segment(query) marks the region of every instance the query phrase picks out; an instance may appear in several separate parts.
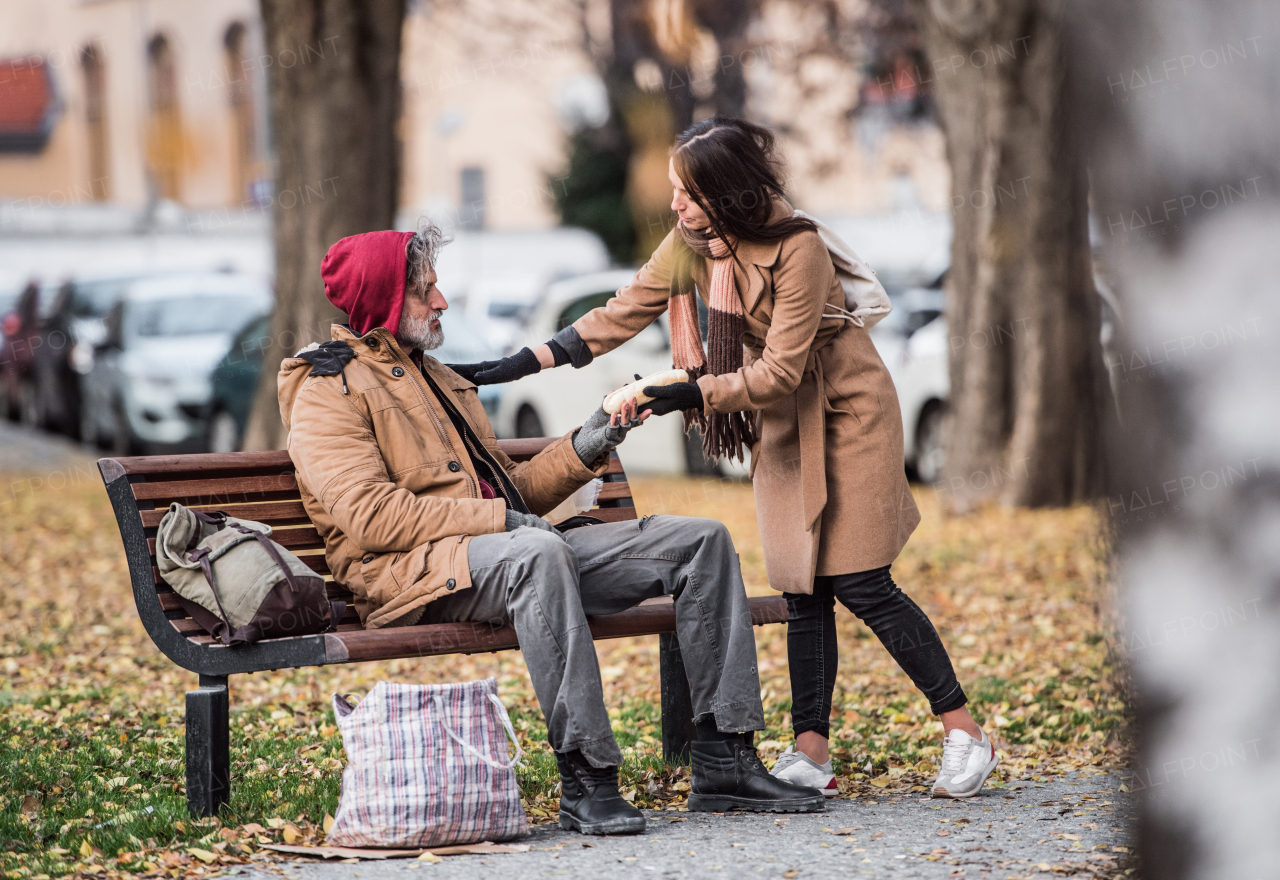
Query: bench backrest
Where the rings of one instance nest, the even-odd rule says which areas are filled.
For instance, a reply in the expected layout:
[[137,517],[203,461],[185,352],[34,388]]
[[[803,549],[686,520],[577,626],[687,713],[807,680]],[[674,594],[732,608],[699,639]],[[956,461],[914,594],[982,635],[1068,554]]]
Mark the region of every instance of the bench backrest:
[[[204,672],[173,653],[194,659],[177,641],[197,647],[211,640],[186,613],[155,565],[156,530],[171,501],[206,511],[221,510],[231,516],[263,522],[273,527],[275,540],[292,551],[329,582],[329,597],[350,601],[350,593],[332,581],[324,556],[323,540],[313,526],[301,502],[292,461],[286,451],[152,456],[100,460],[98,465],[108,489],[125,544],[139,615],[162,650],[182,666]],[[636,519],[636,510],[620,459],[614,452],[596,508],[589,513],[609,522]],[[532,438],[499,441],[504,452],[517,463],[531,458],[557,438]],[[353,611],[349,611],[340,630],[361,628]],[[279,666],[310,665],[304,658],[299,663],[288,659]]]

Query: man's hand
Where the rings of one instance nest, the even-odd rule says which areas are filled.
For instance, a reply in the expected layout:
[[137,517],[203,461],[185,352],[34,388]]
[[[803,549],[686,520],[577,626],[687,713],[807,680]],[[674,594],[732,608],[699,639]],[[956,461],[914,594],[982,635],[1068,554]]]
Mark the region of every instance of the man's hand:
[[522,527],[528,527],[547,531],[562,537],[560,532],[554,528],[554,526],[544,519],[533,514],[528,514],[508,509],[505,513],[505,531],[510,532]]
[[477,385],[499,384],[511,382],[540,371],[542,367],[537,356],[526,346],[515,354],[498,360],[467,364],[446,364],[450,369]]
[[573,446],[584,466],[590,467],[601,455],[610,452],[622,442],[630,429],[638,426],[647,418],[647,414],[637,415],[637,403],[632,399],[625,404],[619,412],[611,416],[601,407],[587,419],[574,437]]
[[696,382],[679,382],[662,386],[645,386],[643,393],[655,399],[643,405],[645,414],[663,415],[677,411],[704,408],[705,402],[699,386]]

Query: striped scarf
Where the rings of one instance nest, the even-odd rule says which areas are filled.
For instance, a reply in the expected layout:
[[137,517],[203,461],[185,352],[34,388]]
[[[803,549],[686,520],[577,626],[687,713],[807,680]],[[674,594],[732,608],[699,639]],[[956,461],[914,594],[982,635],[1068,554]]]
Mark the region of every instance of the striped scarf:
[[[671,285],[668,305],[674,368],[687,370],[694,381],[702,375],[722,375],[738,371],[743,366],[743,342],[744,322],[741,298],[736,288],[733,266],[736,259],[727,243],[713,234],[696,232],[679,223],[678,228],[687,250],[679,248]],[[734,458],[740,461],[756,441],[755,420],[750,414],[742,412],[704,414],[702,410],[684,410],[685,432],[696,425],[702,432],[704,453],[711,459]],[[712,260],[709,300],[708,340],[705,353],[701,337],[691,269],[693,253]]]

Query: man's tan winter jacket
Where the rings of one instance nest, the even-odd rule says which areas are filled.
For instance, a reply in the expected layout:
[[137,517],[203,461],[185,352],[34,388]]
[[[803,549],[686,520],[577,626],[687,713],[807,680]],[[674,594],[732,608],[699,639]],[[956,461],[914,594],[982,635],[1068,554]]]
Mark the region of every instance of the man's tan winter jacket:
[[[327,563],[336,580],[353,592],[357,611],[366,628],[376,628],[401,619],[435,599],[471,587],[466,551],[471,537],[505,531],[504,498],[483,499],[470,453],[427,381],[387,330],[379,327],[358,338],[346,326],[333,325],[332,339],[348,343],[356,353],[342,375],[310,376],[311,364],[299,357],[283,360],[278,379],[280,408],[304,506],[325,542]],[[594,471],[583,465],[572,446],[572,431],[528,462],[516,465],[501,452],[473,384],[430,357],[423,357],[425,368],[443,395],[447,394],[487,451],[507,473],[530,511],[542,515],[607,467],[607,456]]]

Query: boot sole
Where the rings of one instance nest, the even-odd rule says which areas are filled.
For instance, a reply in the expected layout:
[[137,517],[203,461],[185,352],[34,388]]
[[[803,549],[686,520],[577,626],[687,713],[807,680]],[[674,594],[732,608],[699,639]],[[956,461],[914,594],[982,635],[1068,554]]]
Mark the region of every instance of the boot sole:
[[595,823],[584,823],[562,810],[559,815],[559,825],[563,829],[590,835],[608,835],[631,834],[644,832],[647,821],[643,816],[631,818],[618,819]]
[[727,796],[689,794],[687,807],[690,812],[722,812],[741,811],[795,813],[825,811],[826,799],[822,794],[810,797],[793,799],[764,800]]

